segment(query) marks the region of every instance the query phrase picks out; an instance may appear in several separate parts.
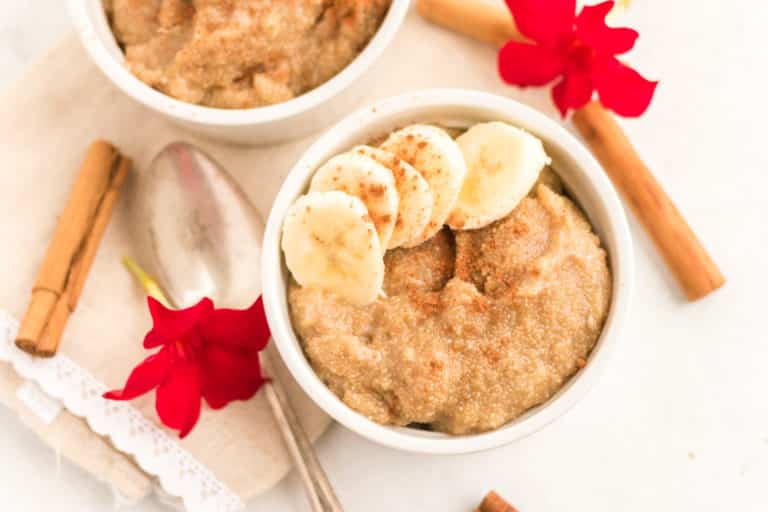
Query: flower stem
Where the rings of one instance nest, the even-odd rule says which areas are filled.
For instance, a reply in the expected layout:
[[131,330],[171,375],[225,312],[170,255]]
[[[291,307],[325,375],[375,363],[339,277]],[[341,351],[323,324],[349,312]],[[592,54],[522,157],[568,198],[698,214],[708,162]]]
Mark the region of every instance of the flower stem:
[[156,280],[149,274],[132,258],[128,256],[124,256],[122,262],[128,271],[132,274],[148,295],[154,298],[168,308],[173,308],[169,300]]

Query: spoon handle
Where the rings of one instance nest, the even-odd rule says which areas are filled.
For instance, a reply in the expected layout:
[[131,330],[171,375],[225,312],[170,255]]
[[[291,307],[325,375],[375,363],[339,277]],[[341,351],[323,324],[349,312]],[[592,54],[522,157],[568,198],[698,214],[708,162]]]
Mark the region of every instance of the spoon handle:
[[314,448],[299,421],[295,411],[289,402],[283,385],[272,364],[272,354],[268,354],[270,347],[262,353],[264,363],[268,370],[272,380],[264,385],[263,389],[283,438],[304,486],[311,508],[312,512],[344,512],[333,490],[332,486],[318,460]]

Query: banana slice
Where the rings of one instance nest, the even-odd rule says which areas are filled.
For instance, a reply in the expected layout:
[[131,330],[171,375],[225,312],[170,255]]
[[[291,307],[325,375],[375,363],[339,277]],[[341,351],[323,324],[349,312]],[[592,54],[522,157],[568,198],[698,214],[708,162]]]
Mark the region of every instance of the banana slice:
[[410,247],[412,243],[417,241],[426,228],[431,216],[434,199],[427,183],[421,175],[412,166],[395,155],[381,149],[368,146],[357,146],[352,152],[372,158],[380,164],[388,168],[393,174],[399,198],[399,207],[396,223],[387,250],[403,246]]
[[385,270],[379,238],[364,203],[358,198],[340,191],[324,192],[312,192],[299,198],[287,213],[283,226],[282,244],[287,266],[296,281],[302,286],[310,286],[336,293],[351,303],[359,305],[372,303],[382,291]]
[[391,152],[411,165],[423,176],[429,186],[434,198],[430,221],[422,234],[410,243],[409,247],[417,245],[431,238],[442,228],[454,206],[467,171],[467,167],[460,149],[456,143],[445,131],[431,125],[412,125],[395,132],[381,145],[381,149]]
[[541,171],[550,161],[539,139],[520,129],[502,122],[491,122],[475,125],[456,140],[462,151],[469,170],[454,208],[447,222],[453,230],[481,228],[508,215],[527,194],[538,178]]
[[384,252],[389,244],[397,221],[399,200],[394,178],[391,171],[374,160],[366,156],[352,153],[345,153],[332,158],[317,171],[311,182],[310,191],[322,192],[336,190],[345,192],[350,195],[360,198],[366,206],[378,234],[381,248]]

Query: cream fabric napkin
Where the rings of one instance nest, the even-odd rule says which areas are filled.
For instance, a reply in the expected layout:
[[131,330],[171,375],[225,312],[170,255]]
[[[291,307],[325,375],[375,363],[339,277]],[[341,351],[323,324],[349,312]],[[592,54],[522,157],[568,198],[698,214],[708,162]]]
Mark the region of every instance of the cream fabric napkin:
[[[169,142],[181,139],[198,144],[223,164],[237,178],[265,219],[284,174],[308,140],[267,148],[241,148],[196,139],[128,99],[95,68],[73,35],[36,65],[0,99],[0,158],[4,165],[0,177],[0,238],[9,245],[0,255],[5,280],[0,290],[0,307],[19,320],[26,307],[35,273],[88,143],[96,137],[110,139],[135,161],[137,171],[145,170],[152,156]],[[109,388],[121,388],[131,368],[147,355],[140,343],[150,323],[143,293],[119,264],[122,255],[133,254],[128,213],[129,182],[102,244],[77,311],[70,319],[60,350]],[[204,410],[197,428],[179,444],[244,501],[274,486],[289,469],[288,457],[263,395],[250,401],[234,403],[221,411]],[[130,458],[114,450],[108,442],[90,431],[82,420],[65,411],[48,425],[35,418],[15,396],[23,380],[6,364],[0,363],[0,400],[20,414],[22,420],[53,448],[98,477],[107,480],[130,498],[139,498],[151,490],[150,479]],[[316,440],[331,422],[291,381],[289,393],[310,436]],[[152,395],[131,402],[148,418],[156,422]]]
[[27,405],[16,396],[17,391],[25,385],[25,381],[15,373],[9,364],[4,363],[0,365],[0,402],[4,404],[17,413],[24,425],[35,433],[45,443],[99,479],[113,485],[119,493],[129,501],[139,501],[152,491],[152,480],[128,457],[115,450],[105,439],[91,431],[86,422],[65,410],[61,411],[51,423],[47,423],[31,411]]

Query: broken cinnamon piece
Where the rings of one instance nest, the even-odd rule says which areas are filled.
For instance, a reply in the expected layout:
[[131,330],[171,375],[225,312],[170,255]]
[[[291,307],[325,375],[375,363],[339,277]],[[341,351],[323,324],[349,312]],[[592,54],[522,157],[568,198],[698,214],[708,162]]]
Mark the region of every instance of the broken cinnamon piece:
[[494,491],[490,491],[479,506],[474,512],[518,512],[518,510],[508,503]]

